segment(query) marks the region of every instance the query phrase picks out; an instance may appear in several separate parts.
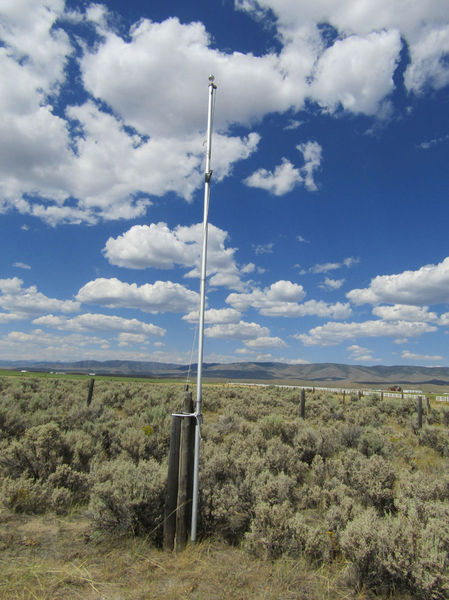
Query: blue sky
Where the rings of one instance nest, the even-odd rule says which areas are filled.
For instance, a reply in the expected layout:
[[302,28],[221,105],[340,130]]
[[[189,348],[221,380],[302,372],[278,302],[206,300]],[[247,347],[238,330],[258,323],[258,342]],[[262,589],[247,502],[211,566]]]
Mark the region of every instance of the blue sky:
[[213,137],[205,353],[206,362],[262,361],[448,365],[449,301],[448,159],[449,155],[449,16],[446,0],[339,0],[247,0],[90,2],[85,0],[3,0],[0,7],[0,211],[2,226],[0,262],[0,359],[130,359],[189,363],[198,313],[208,75],[214,73],[217,86]]

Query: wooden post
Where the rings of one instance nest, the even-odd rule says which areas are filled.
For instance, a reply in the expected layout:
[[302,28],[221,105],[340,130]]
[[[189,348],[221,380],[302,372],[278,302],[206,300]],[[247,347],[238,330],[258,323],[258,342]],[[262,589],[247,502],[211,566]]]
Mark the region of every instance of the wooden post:
[[87,401],[87,406],[89,406],[91,404],[93,393],[94,386],[95,380],[93,377],[90,381],[88,394]]
[[172,551],[174,547],[174,543],[176,530],[176,514],[178,490],[179,462],[179,450],[181,422],[181,417],[172,416],[169,457],[168,460],[168,471],[165,502],[165,512],[163,538],[163,544],[164,550]]
[[343,396],[342,397],[343,403],[345,403],[346,390],[344,388],[343,392]]
[[384,393],[385,392],[381,391],[380,398],[381,401],[383,401],[384,397]]
[[422,427],[422,417],[423,411],[422,398],[420,395],[418,398],[417,408],[418,412],[418,429],[421,429]]
[[[193,462],[192,443],[195,421],[191,416],[182,418],[181,427],[179,453],[179,469],[176,520],[175,551],[182,550],[186,544],[190,527],[191,515]],[[193,413],[193,403],[192,392],[184,391],[183,412],[187,414]]]
[[362,395],[362,391],[360,389],[358,392],[358,400],[361,400]]
[[430,398],[426,396],[426,404],[427,414],[430,414],[431,411]]
[[303,419],[305,419],[305,390],[303,389],[301,390],[300,403],[300,417]]

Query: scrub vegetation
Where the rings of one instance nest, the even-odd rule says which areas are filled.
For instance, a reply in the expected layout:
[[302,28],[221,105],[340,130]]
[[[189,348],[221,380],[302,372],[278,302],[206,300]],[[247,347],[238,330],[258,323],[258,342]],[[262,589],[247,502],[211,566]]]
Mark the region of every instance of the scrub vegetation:
[[438,600],[449,598],[449,409],[433,405],[418,430],[415,401],[372,396],[343,398],[325,392],[307,393],[306,420],[300,418],[298,392],[283,389],[206,385],[204,391],[204,422],[202,430],[199,543],[179,555],[161,552],[161,546],[171,413],[180,410],[182,391],[180,384],[97,380],[92,403],[87,405],[88,379],[50,379],[30,377],[0,377],[0,544],[2,548],[0,598],[278,598],[283,600],[330,598],[409,598]]

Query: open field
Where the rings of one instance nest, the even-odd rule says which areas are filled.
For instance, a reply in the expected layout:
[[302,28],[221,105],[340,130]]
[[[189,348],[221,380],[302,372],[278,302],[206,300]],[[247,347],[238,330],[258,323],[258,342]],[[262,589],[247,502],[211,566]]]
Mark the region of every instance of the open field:
[[[324,363],[289,364],[270,362],[239,362],[230,364],[208,363],[204,364],[203,375],[206,380],[218,382],[234,381],[271,383],[314,386],[373,388],[381,388],[385,389],[393,384],[398,384],[405,388],[419,388],[426,392],[449,390],[449,367],[393,366],[370,366]],[[0,362],[0,368],[30,371],[52,372],[58,374],[64,372],[66,376],[70,374],[95,373],[99,376],[110,375],[117,377],[143,378],[185,381],[190,366],[168,363],[129,361],[80,361],[69,363],[40,363],[36,362],[26,363]],[[197,366],[193,364],[191,368],[191,374],[194,379]]]
[[417,428],[416,402],[405,399],[348,396],[344,399],[324,391],[306,394],[306,420],[299,418],[298,390],[205,385],[199,524],[201,543],[178,554],[160,550],[171,413],[180,410],[182,384],[139,381],[97,379],[91,404],[86,403],[89,377],[50,378],[24,374],[20,377],[0,377],[0,599],[18,598],[159,599],[194,598],[309,600],[333,598],[382,598],[436,600],[449,598],[449,408],[432,402],[421,429]]
[[23,372],[19,370],[0,369],[0,377],[16,377],[24,379],[35,378],[39,378],[55,380],[65,380],[90,381],[94,377],[96,381],[120,381],[142,383],[142,382],[151,383],[163,383],[167,384],[171,383],[181,385],[185,382],[177,379],[150,377],[143,377],[120,375],[98,375],[100,374],[91,375],[87,373],[63,373],[42,371],[28,372],[30,371]]

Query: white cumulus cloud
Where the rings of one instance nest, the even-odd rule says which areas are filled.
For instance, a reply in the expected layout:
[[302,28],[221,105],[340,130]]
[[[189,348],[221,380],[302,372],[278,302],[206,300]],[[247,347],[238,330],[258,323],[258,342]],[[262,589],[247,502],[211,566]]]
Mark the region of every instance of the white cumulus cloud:
[[281,280],[262,290],[257,288],[248,293],[231,293],[225,301],[239,311],[244,311],[250,308],[254,308],[259,311],[261,315],[275,317],[294,317],[315,316],[340,319],[348,317],[351,313],[350,303],[341,303],[329,304],[322,301],[311,300],[301,303],[306,294],[302,285],[293,283],[289,281]]
[[393,76],[399,57],[401,46],[400,32],[396,30],[369,33],[366,37],[353,35],[337,41],[323,53],[317,65],[314,80],[311,86],[312,95],[317,99],[319,103],[331,110],[335,110],[340,106],[349,111],[373,115],[379,112],[382,101],[394,88]]
[[345,280],[346,279],[340,279],[338,280],[327,277],[326,277],[322,284],[321,283],[319,287],[329,290],[335,290],[340,289],[343,284]]
[[123,333],[119,333],[118,339],[120,347],[124,347],[137,345],[144,344],[148,342],[146,335],[142,334],[128,333],[121,332]]
[[77,300],[83,303],[100,305],[110,308],[122,307],[139,309],[149,313],[172,312],[189,312],[198,306],[199,294],[190,290],[179,284],[168,281],[157,281],[152,284],[145,284],[139,287],[136,283],[130,284],[121,281],[116,278],[99,278],[85,284],[79,291],[77,295]]
[[259,169],[246,178],[243,183],[249,187],[253,187],[265,190],[276,196],[280,196],[292,191],[297,184],[302,183],[303,179],[299,169],[295,167],[289,160],[283,158],[280,165],[276,166],[273,172],[263,168]]
[[389,321],[397,321],[399,320],[425,322],[438,322],[438,315],[434,312],[429,312],[428,307],[426,306],[416,306],[396,304],[392,306],[377,306],[373,308],[372,313],[384,320]]
[[274,283],[269,287],[262,290],[256,288],[252,291],[248,293],[231,293],[226,299],[226,303],[238,310],[243,311],[250,307],[255,308],[265,315],[264,311],[284,305],[295,305],[304,298],[305,292],[302,285],[296,284],[290,281],[281,280]]
[[[4,0],[0,6],[0,139],[0,212],[15,210],[44,220],[53,225],[142,217],[155,200],[171,191],[189,201],[203,183],[206,77],[213,71],[218,85],[213,160],[214,177],[219,180],[230,174],[234,164],[254,154],[261,138],[254,128],[269,113],[282,113],[290,116],[290,128],[298,126],[297,113],[315,102],[328,114],[341,108],[352,113],[384,117],[394,89],[401,52],[406,50],[409,60],[403,80],[408,92],[418,94],[431,87],[438,90],[449,83],[449,20],[446,0],[340,0],[300,0],[291,3],[284,0],[236,0],[235,6],[259,17],[268,9],[273,10],[280,48],[261,55],[216,49],[210,34],[201,22],[183,23],[176,16],[157,23],[144,17],[120,34],[104,5],[92,3],[73,11],[61,0]],[[309,190],[316,189],[314,175],[321,162],[321,149],[315,141],[297,146],[306,163],[300,168],[285,158],[274,170],[256,171],[246,180],[279,196],[302,184]],[[64,105],[63,86],[67,79],[69,59],[77,63],[80,98],[90,98],[76,105]],[[90,39],[84,38],[81,29],[75,42],[70,25],[81,22]],[[248,128],[245,136],[232,135],[234,124]]]
[[205,335],[210,338],[225,339],[248,340],[253,340],[255,339],[269,336],[269,329],[253,322],[240,321],[239,323],[218,324],[205,328]]
[[371,350],[367,348],[355,344],[348,347],[347,349],[351,356],[351,360],[355,361],[366,362],[377,362],[377,359],[374,358]]
[[136,319],[129,319],[110,315],[86,313],[72,318],[50,315],[46,315],[33,320],[33,324],[43,326],[55,328],[59,330],[78,331],[124,332],[142,335],[162,336],[165,335],[166,330],[152,324],[142,322]]
[[246,178],[243,183],[248,186],[266,190],[276,196],[280,196],[292,191],[299,184],[303,184],[309,191],[313,191],[317,189],[313,176],[315,171],[320,167],[322,148],[317,142],[309,141],[296,147],[302,153],[304,160],[304,165],[300,168],[295,167],[291,161],[283,157],[280,165],[276,166],[273,172],[263,168],[259,169]]
[[426,333],[436,331],[437,327],[427,323],[403,321],[390,321],[373,320],[371,321],[346,323],[329,322],[321,326],[313,328],[306,334],[296,334],[294,337],[300,340],[306,346],[316,345],[325,346],[335,345],[344,341],[360,337],[398,337],[403,336],[408,337],[416,337]]
[[412,305],[429,305],[449,302],[449,257],[446,257],[441,263],[426,265],[415,271],[408,270],[398,274],[378,276],[372,279],[368,288],[354,289],[346,295],[349,300],[356,304],[362,304],[369,303],[373,304],[386,303]]
[[416,361],[437,361],[444,360],[444,357],[439,355],[430,355],[415,353],[410,352],[410,351],[405,350],[401,353],[401,357],[405,359]]
[[[226,308],[224,309],[209,309],[205,310],[205,316],[204,314],[206,324],[215,324],[238,323],[241,319],[241,313],[233,308]],[[193,311],[182,317],[186,321],[194,323],[198,322],[199,318],[199,311]]]
[[24,281],[14,276],[14,278],[0,279],[0,307],[14,314],[31,315],[37,315],[52,311],[56,312],[69,313],[78,312],[81,303],[70,300],[61,300],[48,297],[38,291],[36,286],[31,286],[27,288],[23,287]]
[[246,347],[253,349],[260,349],[260,350],[268,348],[278,348],[285,347],[286,343],[279,337],[262,336],[257,338],[249,340],[245,342]]
[[[103,252],[110,263],[119,266],[137,269],[152,267],[164,269],[173,269],[176,265],[192,269],[184,276],[189,277],[199,277],[202,247],[202,224],[197,224],[190,226],[177,226],[171,231],[164,222],[148,225],[136,225],[116,238],[108,238]],[[243,285],[239,276],[248,272],[248,265],[240,271],[234,258],[235,248],[225,247],[228,236],[227,232],[209,223],[208,232],[208,245],[207,268],[211,286],[223,286],[242,290]]]

